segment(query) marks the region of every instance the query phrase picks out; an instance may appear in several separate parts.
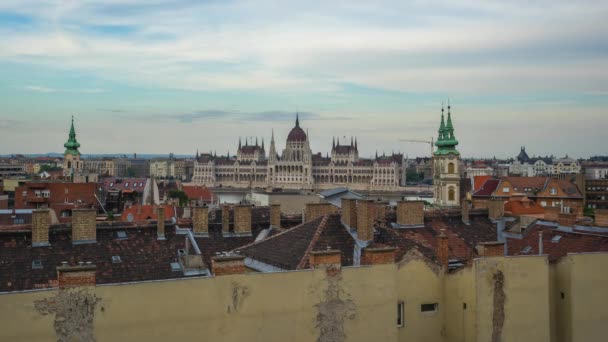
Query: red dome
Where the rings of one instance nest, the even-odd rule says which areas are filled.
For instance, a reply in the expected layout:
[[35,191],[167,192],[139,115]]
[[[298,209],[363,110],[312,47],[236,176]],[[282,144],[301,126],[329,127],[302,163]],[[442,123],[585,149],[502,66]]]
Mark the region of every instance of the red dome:
[[306,135],[304,131],[298,126],[297,126],[292,129],[288,135],[287,140],[288,141],[306,141]]

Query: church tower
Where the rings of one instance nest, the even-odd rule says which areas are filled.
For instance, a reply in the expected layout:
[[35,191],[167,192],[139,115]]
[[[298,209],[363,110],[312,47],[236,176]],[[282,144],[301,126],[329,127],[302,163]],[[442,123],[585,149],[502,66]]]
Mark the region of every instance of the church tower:
[[456,149],[458,142],[455,137],[451,117],[451,108],[448,102],[447,124],[444,121],[444,108],[441,109],[441,121],[439,131],[438,139],[435,144],[437,148],[433,156],[433,177],[435,204],[439,206],[448,207],[460,205],[460,179],[459,164],[460,154]]
[[73,180],[74,175],[80,173],[83,168],[83,163],[80,159],[80,153],[77,149],[81,146],[76,139],[76,135],[74,125],[74,117],[72,116],[71,128],[69,134],[68,141],[63,145],[66,149],[64,153],[63,170],[64,177],[69,177]]

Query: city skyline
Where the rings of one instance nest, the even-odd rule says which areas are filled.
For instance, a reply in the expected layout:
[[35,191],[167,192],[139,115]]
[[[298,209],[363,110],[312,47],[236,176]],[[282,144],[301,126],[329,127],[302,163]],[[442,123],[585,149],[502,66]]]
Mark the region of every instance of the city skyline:
[[428,145],[401,143],[399,139],[436,139],[441,103],[450,98],[463,157],[512,158],[524,144],[530,154],[584,157],[603,154],[601,140],[608,126],[605,115],[608,104],[608,75],[605,15],[608,7],[600,2],[555,2],[534,4],[460,1],[447,3],[387,2],[370,5],[346,3],[319,4],[286,3],[280,7],[266,2],[247,3],[239,2],[146,2],[133,0],[86,4],[39,1],[4,1],[0,6],[0,32],[7,38],[0,51],[0,131],[0,154],[61,152],[70,116],[74,114],[83,154],[125,153],[192,154],[197,150],[235,153],[239,135],[269,138],[273,128],[278,141],[284,141],[296,111],[301,112],[302,126],[309,129],[313,151],[329,152],[332,136],[357,136],[362,156],[371,156],[377,151],[399,151],[410,156],[429,156]]

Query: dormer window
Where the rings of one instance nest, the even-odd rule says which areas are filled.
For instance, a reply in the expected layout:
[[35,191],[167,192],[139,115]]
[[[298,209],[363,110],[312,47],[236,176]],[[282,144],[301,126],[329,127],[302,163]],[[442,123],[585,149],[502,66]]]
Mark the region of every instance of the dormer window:
[[555,188],[551,188],[550,190],[550,194],[553,195],[557,195],[557,189]]
[[511,190],[510,189],[509,187],[503,187],[503,190],[502,191],[506,193],[507,193]]

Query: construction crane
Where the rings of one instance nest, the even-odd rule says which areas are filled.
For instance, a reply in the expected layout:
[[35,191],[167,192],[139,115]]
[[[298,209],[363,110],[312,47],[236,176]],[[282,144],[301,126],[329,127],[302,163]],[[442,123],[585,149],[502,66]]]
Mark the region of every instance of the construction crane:
[[423,143],[430,144],[431,152],[431,158],[433,154],[434,144],[434,140],[432,137],[430,141],[426,140],[407,139],[401,139],[398,141],[404,142]]

